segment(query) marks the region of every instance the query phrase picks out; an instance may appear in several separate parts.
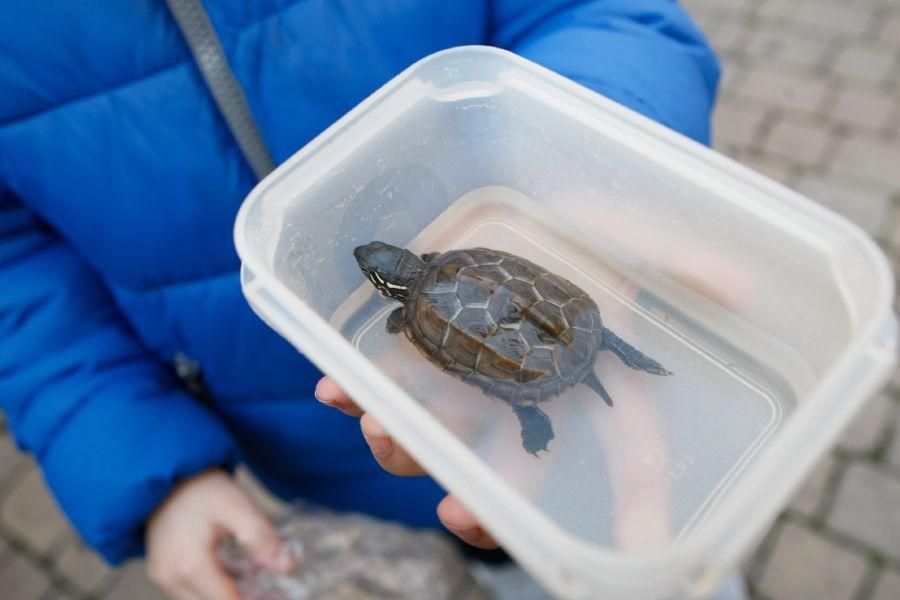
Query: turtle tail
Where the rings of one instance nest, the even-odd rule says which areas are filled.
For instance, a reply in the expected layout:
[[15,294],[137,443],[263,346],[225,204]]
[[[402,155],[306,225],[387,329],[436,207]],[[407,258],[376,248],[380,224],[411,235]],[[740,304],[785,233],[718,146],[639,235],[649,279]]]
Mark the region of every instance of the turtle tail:
[[599,395],[604,400],[608,406],[612,407],[614,402],[592,369],[581,382],[586,385]]
[[608,328],[604,328],[602,337],[601,350],[610,350],[620,358],[624,364],[634,369],[656,375],[665,376],[671,375],[671,372],[656,361],[648,357],[638,350],[620,338],[610,330]]
[[537,456],[539,451],[547,449],[547,445],[555,436],[548,415],[532,404],[530,405],[513,405],[513,409],[520,422],[523,447],[531,454]]

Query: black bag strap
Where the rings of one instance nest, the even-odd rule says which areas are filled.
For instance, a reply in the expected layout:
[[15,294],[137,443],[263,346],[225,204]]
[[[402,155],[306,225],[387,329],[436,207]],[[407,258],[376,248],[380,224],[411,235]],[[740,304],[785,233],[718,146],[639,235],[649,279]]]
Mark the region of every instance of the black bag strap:
[[203,78],[241,151],[257,178],[261,179],[275,168],[275,164],[267,147],[240,84],[232,72],[219,39],[200,0],[165,0],[189,47]]

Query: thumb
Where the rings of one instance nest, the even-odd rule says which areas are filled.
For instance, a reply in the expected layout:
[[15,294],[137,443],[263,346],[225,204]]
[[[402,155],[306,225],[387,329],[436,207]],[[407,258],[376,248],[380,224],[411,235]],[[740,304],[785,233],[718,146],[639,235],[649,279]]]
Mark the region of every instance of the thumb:
[[229,529],[239,542],[249,553],[254,560],[269,571],[279,574],[286,573],[296,567],[296,560],[287,544],[283,541],[272,523],[259,508],[255,506],[249,498],[243,497],[243,507],[238,509],[230,518]]

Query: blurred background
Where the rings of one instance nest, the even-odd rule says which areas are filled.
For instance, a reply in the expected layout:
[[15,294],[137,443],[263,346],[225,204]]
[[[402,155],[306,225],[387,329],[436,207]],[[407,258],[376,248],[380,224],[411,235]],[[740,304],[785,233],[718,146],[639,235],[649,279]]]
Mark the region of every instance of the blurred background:
[[[714,124],[714,147],[732,158],[808,196],[856,222],[879,242],[897,271],[900,266],[900,3],[896,0],[682,0],[709,36],[723,61],[724,73]],[[853,600],[900,600],[900,375],[896,375],[889,388],[873,400],[825,460],[821,462],[744,567],[752,597],[770,600],[818,599]],[[0,418],[0,596],[4,600],[98,599],[117,600],[150,600],[164,597],[145,578],[142,564],[137,561],[113,572],[80,544],[56,508],[31,460],[16,451]]]

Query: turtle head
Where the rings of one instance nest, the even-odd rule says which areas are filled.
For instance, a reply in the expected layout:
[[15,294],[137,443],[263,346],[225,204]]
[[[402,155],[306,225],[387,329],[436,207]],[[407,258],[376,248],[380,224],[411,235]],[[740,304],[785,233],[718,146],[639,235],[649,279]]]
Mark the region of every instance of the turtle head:
[[420,258],[408,250],[377,241],[358,247],[354,250],[354,255],[362,271],[369,280],[384,297],[402,302],[406,300],[411,285],[425,273],[426,265]]

